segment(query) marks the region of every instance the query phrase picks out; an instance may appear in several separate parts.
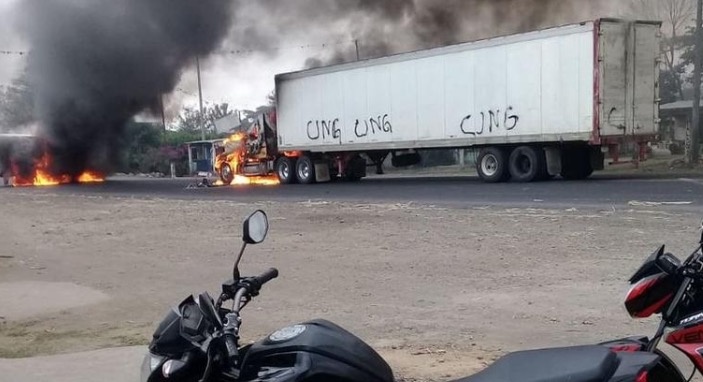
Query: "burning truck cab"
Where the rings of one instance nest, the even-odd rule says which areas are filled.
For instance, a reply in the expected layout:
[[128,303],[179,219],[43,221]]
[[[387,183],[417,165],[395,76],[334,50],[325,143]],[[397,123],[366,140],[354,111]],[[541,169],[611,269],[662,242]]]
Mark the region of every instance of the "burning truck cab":
[[259,114],[247,131],[238,131],[226,139],[222,144],[215,147],[214,171],[219,177],[218,185],[238,185],[253,184],[272,185],[298,183],[309,184],[319,182],[328,182],[342,174],[351,180],[358,180],[366,176],[366,161],[358,155],[345,153],[339,155],[318,153],[314,154],[298,151],[279,151],[276,118],[276,109],[268,113]]

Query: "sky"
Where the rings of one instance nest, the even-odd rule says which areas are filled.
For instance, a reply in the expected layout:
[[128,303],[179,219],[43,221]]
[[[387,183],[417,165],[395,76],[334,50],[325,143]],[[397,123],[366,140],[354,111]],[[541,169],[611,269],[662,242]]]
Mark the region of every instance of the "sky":
[[[354,15],[345,20],[341,19],[329,21],[319,18],[306,25],[304,19],[297,27],[289,30],[284,27],[267,25],[276,21],[267,18],[267,14],[256,8],[255,1],[246,1],[235,17],[230,37],[218,53],[202,61],[203,100],[207,103],[219,103],[226,102],[238,109],[252,109],[265,103],[267,95],[274,89],[274,78],[276,74],[304,69],[306,60],[311,57],[328,56],[338,53],[353,54],[354,50],[353,38],[345,30],[353,31],[357,27],[353,23]],[[4,17],[0,25],[0,51],[26,51],[32,48],[13,31],[13,4],[22,0],[0,0],[0,15]],[[194,65],[183,73],[177,90],[166,98],[168,115],[175,115],[182,105],[197,105],[197,77]],[[24,56],[0,54],[0,86],[10,83],[22,70],[25,60]],[[469,27],[463,29],[462,42],[475,37],[502,33],[499,31],[469,23]],[[631,0],[577,0],[585,2],[603,2],[600,15],[618,15],[618,5]],[[262,53],[242,52],[231,54],[226,50],[247,49],[246,45],[254,41],[264,41],[268,50]],[[589,19],[595,14],[583,14],[578,21]],[[300,0],[298,4],[306,4],[306,0]],[[399,40],[404,36],[396,33]],[[310,5],[316,2],[307,0]],[[292,2],[299,0],[286,0]]]
[[[301,41],[281,42],[280,57],[271,58],[259,53],[244,52],[233,54],[223,51],[206,59],[201,62],[201,78],[204,102],[212,104],[226,102],[241,109],[252,109],[265,103],[267,95],[274,89],[274,74],[302,69],[307,57],[324,50],[321,45],[301,47],[314,41]],[[197,105],[198,99],[197,75],[195,64],[182,74],[181,82],[172,96],[167,98],[167,102],[178,108],[183,102],[188,105]],[[26,56],[0,54],[0,86],[7,85],[20,74],[26,62]],[[12,22],[0,22],[0,51],[26,51],[32,48],[15,32]],[[20,0],[0,0],[0,14],[4,20],[13,20],[13,4]],[[318,42],[324,43],[324,35]]]

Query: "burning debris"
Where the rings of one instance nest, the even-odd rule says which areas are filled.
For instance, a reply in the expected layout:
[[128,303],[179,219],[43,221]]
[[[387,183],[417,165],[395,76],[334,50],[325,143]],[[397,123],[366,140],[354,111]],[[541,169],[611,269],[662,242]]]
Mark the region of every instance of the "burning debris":
[[74,176],[67,174],[58,173],[53,166],[55,162],[42,142],[35,137],[23,135],[0,134],[0,172],[5,186],[23,187],[34,186],[52,186],[73,183],[95,183],[104,182],[105,176],[98,172],[88,170]]
[[85,171],[77,176],[72,176],[67,174],[57,175],[51,169],[52,159],[49,153],[45,153],[42,157],[34,162],[30,170],[26,171],[21,170],[17,162],[11,162],[11,171],[13,175],[11,184],[16,187],[39,186],[53,186],[62,184],[77,183],[97,183],[104,182],[104,175],[91,171]]
[[41,150],[34,150],[32,157],[13,162],[12,171],[20,184],[58,184],[73,181],[103,179],[98,175],[110,173],[119,161],[122,150],[120,142],[126,123],[139,112],[159,110],[161,95],[173,92],[183,70],[194,63],[196,57],[204,57],[217,48],[229,29],[233,2],[216,0],[24,0],[18,3],[18,29],[33,48],[28,62],[28,76],[34,97],[34,115],[42,127],[38,134],[43,140]]

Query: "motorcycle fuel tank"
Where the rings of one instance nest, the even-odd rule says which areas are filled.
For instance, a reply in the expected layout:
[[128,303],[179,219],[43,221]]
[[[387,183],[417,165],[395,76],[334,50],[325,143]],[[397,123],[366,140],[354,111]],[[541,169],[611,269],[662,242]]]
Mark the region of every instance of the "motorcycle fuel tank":
[[316,320],[279,330],[251,346],[244,355],[241,379],[248,382],[299,382],[333,380],[342,380],[352,382],[394,382],[392,369],[371,347],[355,336],[337,325],[325,320]]

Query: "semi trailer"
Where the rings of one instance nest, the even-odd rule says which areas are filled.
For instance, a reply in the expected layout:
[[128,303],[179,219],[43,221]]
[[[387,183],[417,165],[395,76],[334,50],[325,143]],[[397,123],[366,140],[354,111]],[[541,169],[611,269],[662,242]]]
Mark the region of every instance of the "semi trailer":
[[560,176],[567,179],[583,179],[604,168],[605,152],[616,154],[624,144],[643,152],[647,144],[657,138],[659,122],[659,78],[661,26],[660,22],[611,19],[596,20],[507,36],[278,75],[275,79],[276,103],[274,111],[259,118],[250,132],[241,135],[233,149],[221,151],[215,169],[227,183],[234,175],[249,176],[275,175],[284,184],[325,182],[341,178],[354,181],[363,178],[370,163],[381,164],[390,156],[392,165],[398,167],[417,165],[422,160],[418,151],[438,149],[477,149],[476,170],[484,182],[531,182]]

